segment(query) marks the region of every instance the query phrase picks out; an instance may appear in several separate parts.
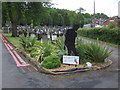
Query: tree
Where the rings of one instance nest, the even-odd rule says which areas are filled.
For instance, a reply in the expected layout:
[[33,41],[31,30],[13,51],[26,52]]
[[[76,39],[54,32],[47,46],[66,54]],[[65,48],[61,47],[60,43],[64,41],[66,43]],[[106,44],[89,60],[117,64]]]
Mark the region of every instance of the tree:
[[2,13],[3,19],[2,17],[3,25],[4,27],[6,22],[7,21],[11,22],[13,30],[12,28],[12,36],[15,37],[17,36],[17,25],[24,25],[29,24],[27,25],[33,24],[34,26],[39,25],[44,23],[42,22],[44,22],[46,18],[45,14],[46,14],[45,8],[47,7],[47,4],[49,4],[50,7],[50,4],[48,3],[45,3],[45,4],[41,2],[3,2],[2,5],[3,3],[2,8],[3,6],[2,11],[3,11]]
[[77,13],[74,17],[74,24],[80,24],[81,27],[83,27],[84,23],[84,17],[81,13]]
[[22,5],[23,4],[25,3],[23,2],[3,2],[6,3],[7,8],[8,10],[8,14],[10,18],[11,23],[13,28],[12,31],[12,37],[16,37],[17,35],[17,26],[19,22],[21,14],[23,13],[21,13],[22,9],[21,11]]
[[2,27],[5,27],[7,22],[8,20],[9,22],[8,10],[6,4],[7,3],[2,3]]
[[80,7],[80,8],[75,11],[78,11],[78,13],[81,13],[87,10],[83,9],[85,8]]

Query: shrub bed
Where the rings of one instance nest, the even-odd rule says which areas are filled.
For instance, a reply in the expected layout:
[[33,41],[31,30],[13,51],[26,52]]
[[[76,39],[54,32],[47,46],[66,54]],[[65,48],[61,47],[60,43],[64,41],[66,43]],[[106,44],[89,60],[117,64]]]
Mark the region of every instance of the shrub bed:
[[[18,40],[21,47],[30,54],[31,57],[34,58],[35,61],[42,64],[42,66],[48,69],[56,68],[61,66],[62,58],[63,55],[67,55],[67,51],[68,52],[66,47],[64,47],[64,39],[66,38],[62,37],[59,37],[56,41],[44,40],[42,42],[37,40],[36,38],[24,37],[24,35],[21,35]],[[85,64],[87,62],[95,63],[100,62],[100,63],[102,62],[103,63],[106,58],[110,55],[111,51],[109,52],[107,47],[102,47],[98,45],[98,41],[97,43],[86,43],[83,41],[78,39],[76,42],[76,47],[78,54],[80,57],[80,62],[81,64]]]
[[120,45],[120,28],[112,28],[112,29],[108,27],[98,28],[99,27],[95,28],[90,28],[88,29],[84,28],[80,28],[78,31],[78,35],[80,36],[89,37],[87,38],[99,39],[99,40],[111,43],[115,44]]

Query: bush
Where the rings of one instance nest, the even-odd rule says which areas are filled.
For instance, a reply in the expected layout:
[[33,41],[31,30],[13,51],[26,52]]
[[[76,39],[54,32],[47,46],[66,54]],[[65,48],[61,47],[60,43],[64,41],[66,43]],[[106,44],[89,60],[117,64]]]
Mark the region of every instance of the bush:
[[52,44],[50,40],[44,40],[43,43],[43,45],[44,57],[51,55],[52,49]]
[[75,42],[76,46],[76,49],[78,54],[80,58],[80,61],[78,62],[85,63],[86,60],[87,62],[86,52],[85,54],[86,49],[84,48],[86,48],[86,44],[80,39],[81,40],[76,40],[76,44]]
[[20,38],[19,43],[20,41],[20,43],[24,49],[30,52],[31,50],[32,52],[32,48],[35,44],[37,40],[36,37],[32,38],[28,37],[24,37],[24,35],[21,35]]
[[108,27],[110,28],[108,29],[116,28],[116,23],[115,22],[111,22]]
[[38,62],[40,62],[44,59],[43,58],[45,52],[43,47],[43,43],[39,42],[38,43],[37,42],[30,53],[30,56],[34,58],[36,58],[34,59]]
[[50,55],[50,56],[45,57],[42,63],[42,67],[43,66],[48,69],[50,69],[60,67],[61,63],[59,57],[54,55]]
[[110,49],[105,46],[103,47],[98,44],[99,42],[98,41],[93,43],[85,43],[81,40],[77,40],[76,43],[76,47],[78,54],[80,58],[80,62],[82,63],[91,62],[104,62],[105,59],[110,55],[112,51],[110,51],[108,50]]
[[66,47],[64,43],[65,39],[64,37],[60,37],[58,38],[57,39],[55,45],[56,45],[56,49],[53,51],[58,54],[56,55],[58,55],[61,59],[63,55],[67,55],[68,53],[67,47]]
[[33,56],[36,60],[41,62],[42,61],[44,57],[51,55],[51,54],[53,50],[52,44],[50,40],[46,40],[42,42],[38,41],[38,43],[37,41],[33,48],[30,54],[32,58]]
[[88,28],[90,29],[80,28],[78,31],[78,35],[81,36],[82,36],[95,39],[99,38],[99,40],[107,42],[116,44],[120,45],[120,28],[113,28],[111,25],[112,28],[107,27],[99,28]]
[[98,44],[98,42],[93,42],[95,43],[88,43],[86,47],[86,52],[85,52],[87,56],[89,59],[90,60],[92,60],[94,62],[104,62],[105,59],[108,58],[112,51],[108,51],[110,50],[105,46],[103,46],[103,47]]

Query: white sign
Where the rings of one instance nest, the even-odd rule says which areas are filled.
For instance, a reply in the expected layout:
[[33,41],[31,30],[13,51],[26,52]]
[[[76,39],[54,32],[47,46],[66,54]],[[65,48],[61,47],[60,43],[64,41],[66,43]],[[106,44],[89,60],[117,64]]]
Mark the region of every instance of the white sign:
[[77,64],[78,66],[79,62],[79,56],[63,56],[63,64]]

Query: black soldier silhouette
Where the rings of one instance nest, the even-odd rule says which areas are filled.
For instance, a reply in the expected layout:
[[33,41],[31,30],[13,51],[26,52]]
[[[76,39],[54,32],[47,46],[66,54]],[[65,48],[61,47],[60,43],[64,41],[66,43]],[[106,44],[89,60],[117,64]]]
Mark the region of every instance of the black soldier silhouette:
[[73,52],[75,56],[78,56],[75,46],[75,40],[77,36],[77,29],[79,28],[79,24],[75,24],[72,29],[68,29],[66,32],[65,37],[65,46],[67,47],[68,51],[68,55],[72,54],[70,53]]

